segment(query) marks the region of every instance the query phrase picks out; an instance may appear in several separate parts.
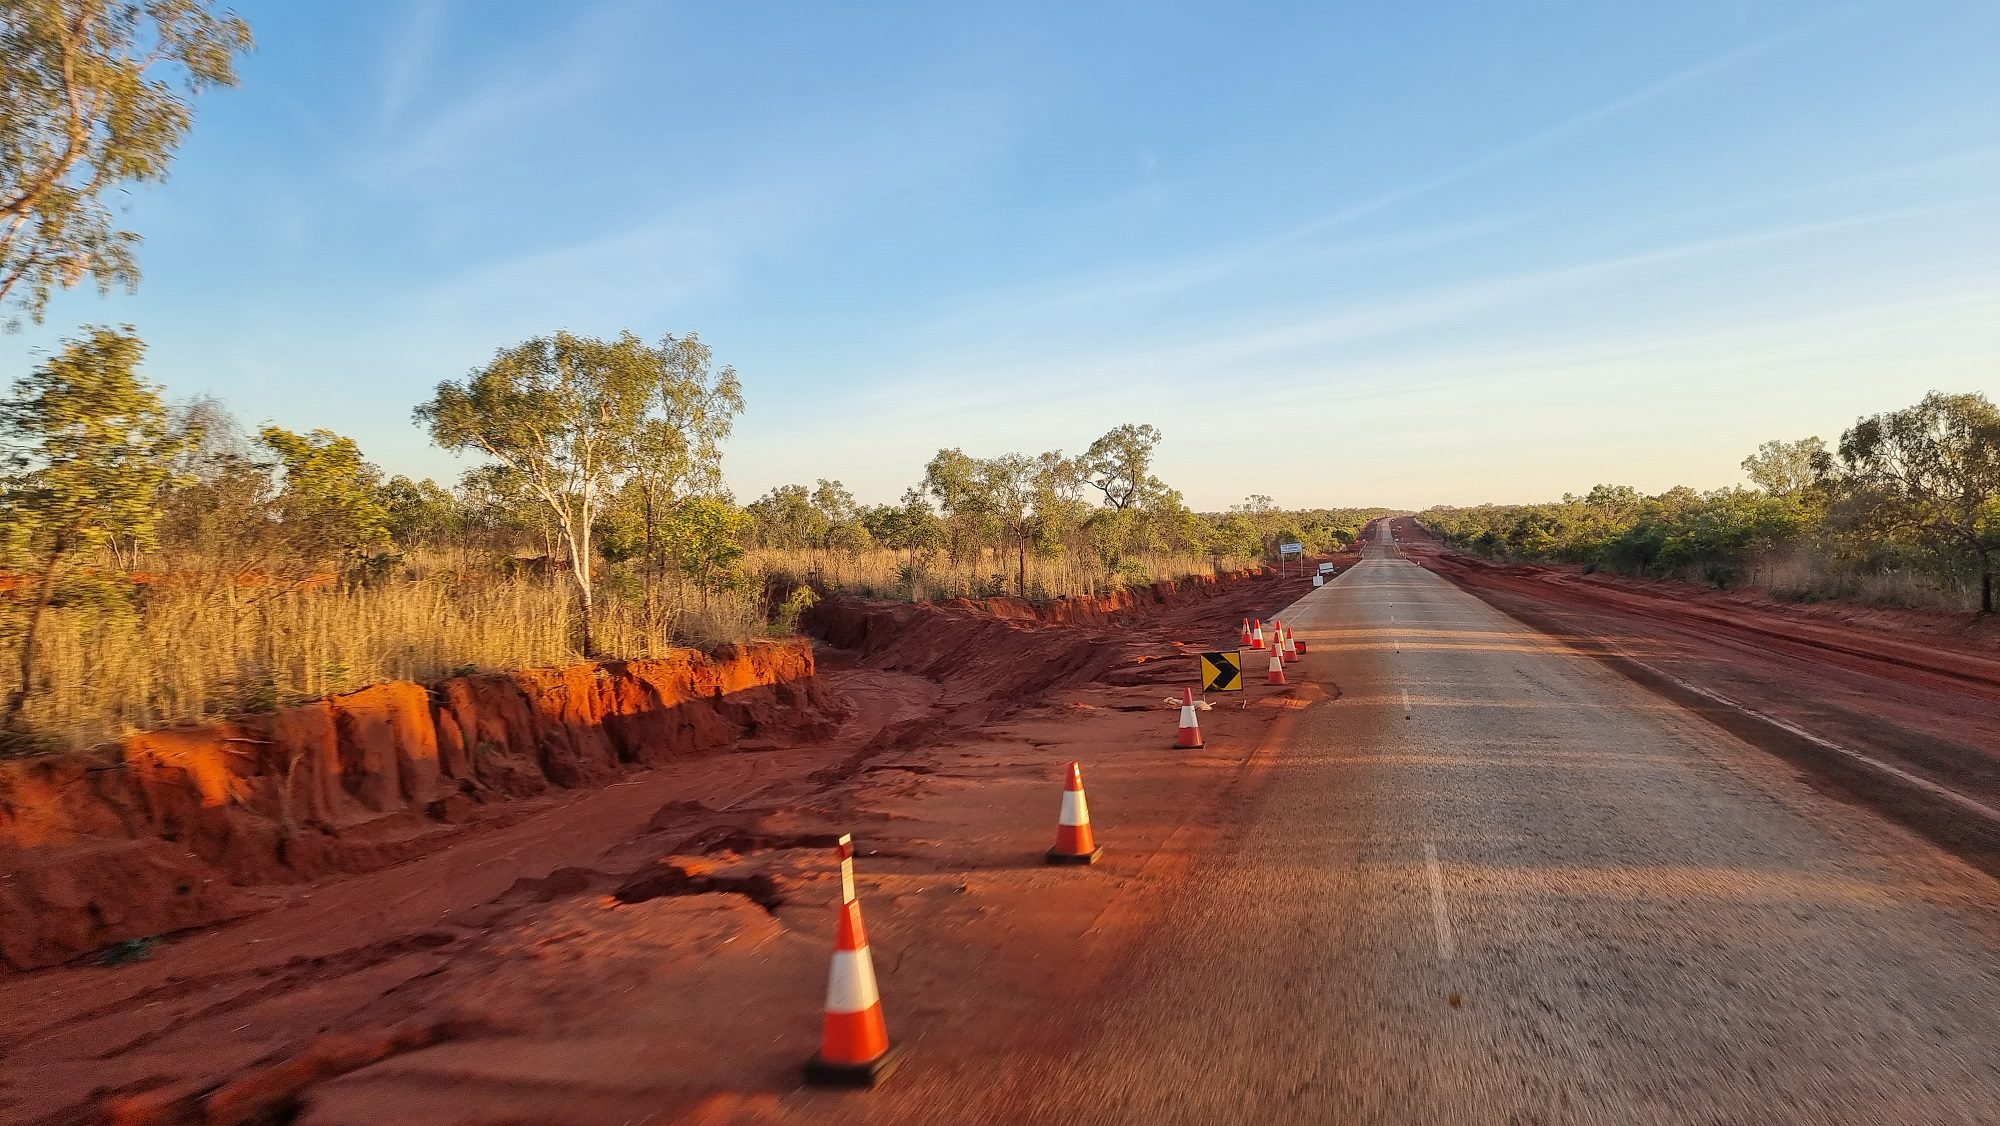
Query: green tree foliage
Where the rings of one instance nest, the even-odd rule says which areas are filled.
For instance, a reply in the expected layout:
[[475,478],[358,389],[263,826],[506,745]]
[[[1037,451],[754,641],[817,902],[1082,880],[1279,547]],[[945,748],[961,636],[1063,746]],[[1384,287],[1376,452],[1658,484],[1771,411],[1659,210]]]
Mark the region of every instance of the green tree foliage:
[[1061,555],[1088,525],[1090,510],[1082,495],[1089,486],[1088,468],[1078,459],[1067,458],[1058,450],[1034,456],[1010,452],[990,458],[973,458],[956,448],[941,450],[927,465],[921,494],[905,496],[905,506],[913,520],[912,527],[932,531],[921,518],[912,501],[934,498],[942,512],[944,537],[954,559],[966,558],[989,543],[1013,555],[1016,594],[1027,594],[1026,561],[1031,552],[1045,556]]
[[636,521],[639,537],[637,556],[643,564],[646,613],[650,621],[656,616],[657,583],[672,566],[672,554],[661,526],[695,495],[719,495],[721,488],[721,447],[743,406],[740,382],[733,367],[714,368],[712,351],[692,332],[685,337],[665,336],[654,350],[657,362],[649,407],[634,432],[627,480],[621,494]]
[[157,500],[180,446],[158,391],[136,374],[144,347],[131,330],[96,329],[64,346],[55,357],[15,384],[11,398],[0,404],[0,516],[4,516],[6,547],[34,575],[34,593],[17,651],[21,677],[6,705],[9,725],[16,723],[33,689],[38,630],[61,578],[122,536],[144,545],[152,539],[158,520]]
[[972,480],[976,504],[997,526],[1016,557],[1016,594],[1026,596],[1026,558],[1034,536],[1035,502],[1044,470],[1044,462],[1017,452],[974,461]]
[[977,462],[960,448],[939,450],[925,467],[922,489],[937,505],[945,528],[947,551],[954,561],[972,557],[998,527],[980,479]]
[[746,510],[753,520],[758,540],[764,546],[785,549],[798,549],[823,546],[832,520],[815,502],[813,490],[799,483],[775,487],[762,497],[748,505]]
[[1776,496],[1800,494],[1824,486],[1834,469],[1833,459],[1823,440],[1816,436],[1794,441],[1773,440],[1763,443],[1755,453],[1743,460],[1742,467],[1753,484]]
[[1032,486],[1029,538],[1035,553],[1047,557],[1061,555],[1084,529],[1092,515],[1092,507],[1083,494],[1091,485],[1087,467],[1079,460],[1064,457],[1060,451],[1048,451],[1038,456],[1030,470]]
[[377,501],[385,512],[387,533],[398,547],[442,547],[461,540],[466,526],[466,509],[451,492],[429,479],[414,481],[405,475],[396,475],[381,485],[377,492]]
[[925,494],[920,488],[912,487],[903,494],[900,504],[872,506],[862,509],[860,518],[872,541],[882,546],[907,553],[908,563],[913,569],[920,557],[936,551],[945,543],[947,536],[943,522],[932,509]]
[[301,572],[328,565],[345,575],[390,543],[390,512],[382,502],[381,472],[364,460],[355,441],[321,428],[303,436],[272,425],[260,430],[259,441],[275,455],[280,484],[273,509],[288,557]]
[[1679,488],[1650,498],[1623,486],[1599,486],[1583,497],[1572,496],[1553,504],[1429,510],[1420,519],[1449,543],[1487,555],[1524,560],[1560,561],[1642,575],[1687,575],[1720,585],[1738,581],[1755,557],[1793,539],[1810,524],[1805,507],[1795,499],[1747,489],[1727,489],[1704,493]]
[[819,479],[812,488],[797,484],[778,486],[748,506],[756,541],[763,546],[788,550],[818,549],[858,555],[875,543],[870,512],[859,505],[851,492],[838,480]]
[[1932,393],[1915,406],[1863,419],[1843,435],[1838,452],[1850,495],[1850,510],[1865,527],[1918,534],[1942,556],[1970,559],[1979,580],[1981,612],[1993,613],[1996,553],[2000,553],[2000,411],[1984,395]]
[[175,407],[170,425],[178,451],[159,499],[159,546],[167,571],[201,574],[210,590],[234,591],[234,576],[271,570],[280,540],[272,512],[276,490],[270,462],[260,457],[261,448],[244,433],[220,402],[205,397]]
[[[469,543],[478,543],[489,553],[507,555],[523,538],[535,542],[542,556],[553,559],[558,552],[556,527],[551,509],[529,490],[522,475],[506,465],[494,463],[473,467],[462,474],[456,491]],[[635,531],[632,547],[624,553],[627,558],[637,554],[639,536]]]
[[668,525],[669,549],[681,572],[698,585],[703,607],[707,606],[710,593],[740,578],[739,565],[744,555],[742,541],[751,529],[752,517],[725,499],[706,495],[691,497],[682,503],[675,519]]
[[1105,506],[1120,511],[1158,497],[1167,488],[1150,472],[1155,452],[1161,438],[1160,433],[1150,425],[1123,424],[1097,439],[1080,459],[1080,467],[1091,485],[1102,492]]
[[0,306],[13,299],[30,318],[39,321],[51,291],[92,279],[102,289],[136,284],[136,234],[119,228],[108,198],[126,185],[162,181],[192,121],[191,99],[210,88],[235,84],[235,56],[251,47],[250,31],[242,19],[215,12],[209,0],[0,0]]
[[[661,449],[663,429],[687,424],[671,407],[667,388],[681,385],[688,372],[685,346],[671,337],[650,348],[631,332],[606,341],[560,332],[500,351],[489,365],[460,382],[441,382],[433,399],[416,410],[416,417],[441,447],[482,453],[511,472],[509,480],[537,500],[552,519],[578,590],[583,652],[595,656],[595,532],[607,506]],[[683,432],[682,441],[690,465],[701,462],[703,435]],[[739,398],[733,393],[719,396],[714,408],[732,415]],[[734,372],[725,373],[733,389]]]
[[1782,558],[1811,561],[1826,588],[1844,596],[1854,576],[1918,572],[1938,589],[1950,592],[1970,576],[1983,613],[1992,613],[1995,566],[2000,563],[2000,410],[1982,395],[1932,393],[1913,407],[1864,418],[1843,434],[1836,452],[1818,438],[1767,442],[1742,463],[1755,488],[1730,488],[1703,493],[1681,487],[1650,497],[1624,486],[1598,486],[1584,496],[1547,504],[1432,509],[1420,518],[1453,546],[1494,557],[1567,562],[1643,575],[1690,577],[1723,585],[1749,581],[1761,561]]

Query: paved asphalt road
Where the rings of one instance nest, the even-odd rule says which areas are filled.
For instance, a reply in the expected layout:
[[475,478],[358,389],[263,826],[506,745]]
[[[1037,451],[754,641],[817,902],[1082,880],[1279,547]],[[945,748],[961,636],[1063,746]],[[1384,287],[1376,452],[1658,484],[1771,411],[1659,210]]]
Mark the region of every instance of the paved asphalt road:
[[1294,611],[1301,639],[1322,643],[1302,667],[1342,695],[1302,714],[1241,820],[1112,996],[1079,1006],[1096,1026],[1075,1051],[1009,1078],[1022,1121],[1142,1123],[2000,1123],[2000,935],[1994,883],[1872,817],[1818,795],[1785,767],[1487,607],[1376,543],[1364,561]]

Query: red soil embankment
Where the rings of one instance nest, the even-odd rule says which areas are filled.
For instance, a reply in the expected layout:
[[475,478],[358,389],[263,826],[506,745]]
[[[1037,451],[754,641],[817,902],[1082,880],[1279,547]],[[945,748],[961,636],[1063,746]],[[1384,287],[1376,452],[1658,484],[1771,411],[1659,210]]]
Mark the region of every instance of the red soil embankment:
[[[1286,580],[1260,569],[1170,580],[1098,597],[1061,599],[1039,605],[1016,599],[954,600],[936,605],[828,599],[809,609],[802,623],[810,633],[876,667],[923,676],[948,684],[952,703],[987,703],[1029,699],[1053,689],[1097,680],[1131,658],[1113,643],[1120,628],[1158,618],[1163,612],[1209,603],[1225,590],[1247,593],[1246,584],[1263,584],[1270,588],[1273,609],[1307,589],[1298,579]],[[1224,619],[1241,607],[1222,607]]]
[[[839,713],[837,730],[788,733],[759,706],[717,734],[758,733],[602,786],[483,806],[467,795],[468,824],[436,825],[402,787],[424,771],[369,783],[397,812],[376,815],[343,776],[333,781],[340,844],[395,843],[408,825],[427,835],[418,854],[375,870],[239,888],[205,861],[196,870],[249,903],[244,919],[188,930],[112,966],[87,961],[0,978],[0,1119],[38,1125],[103,1120],[160,1125],[293,1119],[322,1126],[418,1120],[475,1123],[654,1120],[789,1092],[818,1031],[834,880],[825,849],[838,833],[854,833],[878,969],[898,1036],[932,1048],[969,1029],[975,1054],[1040,1031],[1048,1012],[1117,958],[1220,823],[1206,815],[1280,719],[1315,699],[1313,685],[1254,691],[1203,716],[1206,749],[1176,749],[1169,695],[1194,679],[1193,651],[1232,645],[1239,616],[1269,616],[1311,589],[1309,577],[1259,574],[1146,588],[1114,599],[1034,607],[1010,601],[933,606],[827,601],[808,623],[855,648],[827,648],[790,687],[803,714]],[[1065,762],[1088,762],[1095,816],[1110,852],[1086,879],[1043,866]],[[429,697],[441,763],[495,727],[507,732],[507,758],[535,765],[562,736],[525,734],[481,702],[468,720],[444,684]],[[658,751],[605,734],[613,761]],[[336,742],[363,726],[330,701]],[[515,774],[500,769],[480,796],[502,797]],[[55,849],[124,838],[112,830]],[[1032,952],[1062,948],[1061,968]],[[1067,653],[1089,659],[1052,674]],[[572,770],[589,755],[554,755]]]
[[729,744],[747,734],[822,733],[831,727],[829,706],[814,678],[813,654],[804,641],[761,642],[711,658],[692,651],[659,660],[602,663],[453,678],[431,687],[396,681],[230,723],[144,733],[91,755],[50,756],[0,763],[0,963],[18,970],[52,965],[101,947],[222,921],[252,908],[241,889],[377,869],[427,852],[503,812],[489,803],[546,791],[602,786],[624,771]]

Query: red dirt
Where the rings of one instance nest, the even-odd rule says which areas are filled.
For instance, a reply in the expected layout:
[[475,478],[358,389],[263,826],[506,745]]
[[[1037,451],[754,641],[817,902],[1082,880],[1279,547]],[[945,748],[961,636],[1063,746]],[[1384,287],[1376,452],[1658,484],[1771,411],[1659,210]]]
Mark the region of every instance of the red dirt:
[[[1653,669],[1668,679],[1655,687],[1693,686],[1991,807],[2000,807],[2000,649],[1993,624],[1961,615],[1928,614],[1833,605],[1793,606],[1750,595],[1549,567],[1508,566],[1449,552],[1411,519],[1394,521],[1399,545],[1408,557],[1528,624],[1623,664],[1645,682]],[[1767,724],[1738,731],[1816,772],[1823,788],[1884,809],[1989,868],[2000,868],[1992,831],[1863,776],[1851,776],[1820,754]]]
[[[1309,589],[1309,579],[1261,577],[1163,587],[1117,604],[908,606],[827,601],[812,614],[813,629],[852,648],[822,651],[814,676],[769,667],[783,649],[755,650],[703,682],[700,669],[582,668],[376,689],[241,725],[134,739],[126,772],[49,762],[10,771],[0,789],[8,958],[36,966],[103,942],[194,927],[120,965],[83,962],[0,978],[0,1119],[29,1123],[756,1121],[813,1112],[821,1095],[797,1092],[797,1065],[813,1048],[830,938],[830,836],[856,833],[868,923],[894,1036],[908,1044],[954,1028],[928,1048],[929,1068],[1016,1034],[1117,958],[1123,942],[1075,939],[1137,934],[1159,889],[1218,828],[1203,813],[1247,769],[1275,721],[1310,702],[1308,690],[1254,691],[1203,715],[1207,749],[1174,752],[1169,690],[1191,682],[1195,650],[1233,647],[1239,617],[1270,615]],[[1083,873],[1044,868],[1065,761],[1082,758],[1106,862]],[[14,941],[16,923],[48,913],[71,929],[37,923]]]
[[604,786],[631,765],[647,766],[728,744],[747,733],[821,734],[834,719],[819,691],[807,645],[764,642],[713,660],[691,652],[679,658],[454,678],[432,688],[397,681],[231,723],[144,733],[88,756],[59,755],[0,762],[0,963],[18,970],[54,965],[97,948],[235,918],[254,906],[244,889],[378,869],[428,852],[507,811],[498,803],[544,791]]

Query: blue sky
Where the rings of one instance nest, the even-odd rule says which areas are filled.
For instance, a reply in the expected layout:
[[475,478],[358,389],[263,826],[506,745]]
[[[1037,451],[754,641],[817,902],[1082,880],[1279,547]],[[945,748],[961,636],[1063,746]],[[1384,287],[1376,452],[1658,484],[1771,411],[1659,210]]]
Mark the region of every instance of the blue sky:
[[82,323],[133,322],[151,345],[148,374],[175,395],[220,394],[246,422],[342,431],[388,470],[452,479],[465,464],[431,448],[409,413],[439,379],[461,377],[502,347],[550,330],[700,333],[742,375],[749,407],[726,451],[727,480],[744,501],[779,483],[839,477],[865,500],[893,500],[934,451],[1075,450],[1127,420],[1162,428],[1161,475],[1205,509],[1263,492],[1290,506],[1541,500],[1600,482],[1721,487],[1760,440],[1837,432],[1859,415],[1906,405],[1932,387],[2000,393],[2000,10],[1988,0],[1836,4],[1787,2],[843,5],[456,2],[238,3],[260,40],[237,88],[206,99],[170,182],[130,197],[145,278],[136,296],[63,295],[43,326],[0,339],[0,370],[18,370]]

